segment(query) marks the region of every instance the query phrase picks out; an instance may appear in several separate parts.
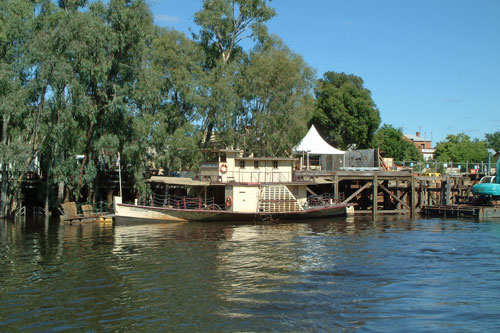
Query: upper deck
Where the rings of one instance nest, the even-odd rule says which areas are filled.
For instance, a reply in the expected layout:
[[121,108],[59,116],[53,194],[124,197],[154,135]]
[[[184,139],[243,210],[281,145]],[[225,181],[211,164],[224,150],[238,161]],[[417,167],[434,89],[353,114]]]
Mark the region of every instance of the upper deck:
[[293,172],[297,159],[293,158],[271,157],[243,157],[243,150],[204,150],[205,160],[201,165],[200,172],[200,179],[215,182],[227,183],[231,182],[244,183],[281,183],[292,182],[293,176]]

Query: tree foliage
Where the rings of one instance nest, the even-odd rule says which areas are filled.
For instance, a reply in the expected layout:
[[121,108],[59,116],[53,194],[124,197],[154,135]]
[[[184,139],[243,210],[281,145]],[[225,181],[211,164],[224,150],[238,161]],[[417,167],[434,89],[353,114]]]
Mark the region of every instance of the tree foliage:
[[36,144],[36,129],[30,126],[36,123],[36,112],[30,103],[30,83],[33,77],[33,73],[30,66],[28,49],[29,39],[35,27],[34,22],[34,5],[31,1],[20,0],[0,1],[0,115],[1,134],[0,143],[0,170],[1,174],[0,191],[0,217],[7,215],[10,206],[15,206],[15,202],[20,194],[20,181],[9,181],[9,179],[18,179],[21,173],[27,169],[33,158],[33,148]]
[[272,44],[258,48],[250,54],[249,64],[245,67],[240,83],[239,90],[242,96],[240,111],[234,119],[234,126],[239,132],[239,139],[236,145],[256,154],[268,156],[282,156],[290,150],[291,144],[299,141],[307,131],[307,121],[312,115],[313,97],[311,93],[314,82],[314,72],[303,60],[299,55],[293,53],[276,38]]
[[234,50],[240,47],[240,43],[245,39],[250,39],[263,43],[268,36],[265,23],[277,14],[269,5],[272,0],[204,0],[202,9],[195,14],[195,23],[200,26],[201,32],[198,38],[201,44],[208,50],[212,51],[207,53],[211,59],[210,63],[214,63],[215,58],[222,58],[223,63],[227,63],[231,59]]
[[444,162],[480,162],[485,160],[488,158],[488,154],[486,146],[486,142],[476,139],[472,140],[469,136],[464,133],[460,133],[456,135],[449,134],[445,140],[436,144],[434,156],[437,161]]
[[208,147],[213,133],[217,132],[217,139],[221,145],[227,145],[234,141],[235,133],[233,126],[235,119],[233,112],[242,101],[236,90],[235,82],[238,81],[248,56],[241,47],[241,43],[245,38],[254,41],[253,45],[266,43],[268,36],[265,23],[275,15],[274,9],[269,6],[271,0],[204,0],[202,9],[195,14],[194,20],[200,27],[200,33],[193,37],[203,49],[205,56],[204,62],[205,82],[205,98],[206,104],[201,108],[202,126],[201,130],[204,134],[204,146]]
[[492,149],[497,152],[500,152],[500,131],[497,131],[493,133],[489,133],[485,134],[485,137],[487,145],[488,148]]
[[[154,26],[151,11],[144,0],[110,0],[105,2],[81,0],[13,0],[0,2],[0,128],[1,216],[9,208],[13,210],[21,196],[20,184],[30,171],[39,167],[44,186],[41,194],[48,209],[50,198],[54,206],[60,200],[94,201],[100,199],[97,184],[115,171],[116,157],[120,151],[122,170],[126,179],[133,184],[132,195],[143,196],[149,192],[144,178],[149,177],[152,168],[162,167],[167,171],[196,169],[200,162],[199,143],[215,134],[216,140],[224,147],[241,147],[249,153],[284,154],[297,142],[306,129],[305,125],[311,114],[313,81],[314,73],[300,57],[289,50],[277,37],[269,36],[265,25],[275,14],[268,0],[205,0],[194,19],[200,27],[200,33],[191,39],[177,31]],[[247,48],[242,47],[243,39],[248,39]]]
[[422,154],[414,144],[408,140],[404,139],[402,129],[393,127],[392,125],[384,124],[377,131],[374,136],[373,143],[373,147],[379,148],[381,156],[386,157],[392,157],[396,161],[419,161],[423,160]]
[[323,76],[318,82],[316,90],[316,108],[312,122],[325,139],[335,146],[346,149],[354,145],[358,148],[366,148],[370,147],[373,136],[381,122],[379,111],[376,106],[371,97],[371,92],[363,86],[363,81],[360,77],[343,73],[327,72]]

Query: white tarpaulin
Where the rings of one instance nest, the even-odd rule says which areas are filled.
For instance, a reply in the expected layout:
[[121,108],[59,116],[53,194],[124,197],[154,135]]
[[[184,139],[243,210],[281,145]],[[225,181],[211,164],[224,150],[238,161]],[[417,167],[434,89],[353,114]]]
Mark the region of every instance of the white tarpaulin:
[[302,140],[293,150],[297,155],[303,152],[307,152],[311,155],[336,155],[345,154],[345,152],[341,150],[335,148],[328,144],[320,135],[317,131],[313,124],[310,129],[306,135]]

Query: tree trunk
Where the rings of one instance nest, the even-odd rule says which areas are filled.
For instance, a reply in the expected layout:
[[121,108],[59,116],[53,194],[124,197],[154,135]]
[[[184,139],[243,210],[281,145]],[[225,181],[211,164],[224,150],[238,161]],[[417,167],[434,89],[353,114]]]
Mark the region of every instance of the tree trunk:
[[63,200],[62,202],[64,203],[69,202],[70,198],[70,191],[67,185],[64,185],[64,191]]
[[208,125],[207,130],[206,136],[204,144],[204,148],[207,149],[210,143],[211,135],[212,137],[213,126],[213,122],[210,121]]
[[45,186],[46,187],[45,192],[45,204],[44,208],[45,212],[45,223],[48,223],[49,221],[50,214],[49,213],[49,206],[50,188],[50,164],[46,173]]
[[[0,161],[1,167],[1,172],[0,195],[0,218],[7,217],[8,201],[7,202],[8,194],[8,180],[9,176],[7,167],[8,161],[4,158]],[[3,149],[7,148],[7,128],[9,123],[10,117],[4,114],[2,117],[3,122],[2,131],[2,141]]]
[[8,208],[7,201],[8,179],[7,164],[3,161],[2,160],[1,183],[1,187],[0,192],[1,190],[0,199],[0,218],[7,217],[7,206]]
[[59,182],[58,187],[58,194],[57,199],[58,197],[58,202],[60,203],[64,202],[64,184],[63,182]]
[[85,172],[85,168],[89,158],[91,146],[91,141],[93,130],[94,122],[92,121],[91,120],[89,128],[87,132],[86,141],[87,139],[86,146],[84,156],[81,167],[80,168],[80,174],[78,188],[78,196],[77,200],[80,200],[80,194],[83,184],[83,179]]

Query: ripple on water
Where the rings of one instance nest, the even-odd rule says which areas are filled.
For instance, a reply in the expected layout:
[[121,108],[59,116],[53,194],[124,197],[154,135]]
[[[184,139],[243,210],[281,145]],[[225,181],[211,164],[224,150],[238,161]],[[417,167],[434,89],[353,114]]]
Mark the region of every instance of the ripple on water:
[[180,223],[101,227],[97,225],[75,226],[54,225],[49,228],[15,228],[0,223],[0,274],[3,283],[0,289],[0,330],[112,330],[257,331],[321,331],[342,330],[395,331],[404,327],[429,331],[492,331],[498,327],[500,284],[500,223],[465,220],[413,220],[395,218],[376,222],[364,219],[307,221],[303,223],[262,224],[202,223]]

